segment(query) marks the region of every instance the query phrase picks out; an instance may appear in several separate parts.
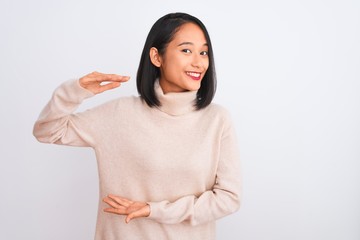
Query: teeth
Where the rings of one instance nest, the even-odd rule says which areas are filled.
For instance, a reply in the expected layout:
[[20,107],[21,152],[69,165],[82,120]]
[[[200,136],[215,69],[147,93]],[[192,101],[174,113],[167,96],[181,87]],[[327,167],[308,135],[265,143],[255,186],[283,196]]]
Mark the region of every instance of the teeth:
[[187,72],[187,76],[188,75],[195,77],[200,77],[200,73],[191,72]]

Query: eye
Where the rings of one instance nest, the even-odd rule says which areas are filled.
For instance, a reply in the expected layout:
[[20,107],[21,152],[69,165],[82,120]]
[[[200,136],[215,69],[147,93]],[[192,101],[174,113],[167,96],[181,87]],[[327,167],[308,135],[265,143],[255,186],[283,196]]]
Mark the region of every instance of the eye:
[[191,50],[187,49],[182,49],[181,51],[185,53],[191,53]]
[[208,55],[208,51],[202,51],[200,54],[200,55],[207,56]]

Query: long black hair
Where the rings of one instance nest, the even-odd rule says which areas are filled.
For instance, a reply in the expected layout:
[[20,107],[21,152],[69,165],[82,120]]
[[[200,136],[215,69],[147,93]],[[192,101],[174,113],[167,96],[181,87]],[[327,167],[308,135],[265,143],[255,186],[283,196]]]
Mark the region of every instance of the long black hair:
[[191,22],[199,26],[202,30],[206,39],[208,47],[209,66],[201,82],[201,86],[197,93],[197,99],[195,103],[195,106],[198,110],[204,108],[210,104],[215,94],[216,88],[216,76],[213,52],[210,37],[204,24],[197,18],[185,13],[170,13],[158,19],[152,27],[147,37],[142,53],[137,73],[137,89],[140,96],[150,107],[162,105],[156,96],[154,88],[154,83],[160,76],[160,69],[152,64],[150,57],[150,50],[153,46],[157,49],[160,56],[164,54],[168,45],[172,40],[179,29],[183,24]]

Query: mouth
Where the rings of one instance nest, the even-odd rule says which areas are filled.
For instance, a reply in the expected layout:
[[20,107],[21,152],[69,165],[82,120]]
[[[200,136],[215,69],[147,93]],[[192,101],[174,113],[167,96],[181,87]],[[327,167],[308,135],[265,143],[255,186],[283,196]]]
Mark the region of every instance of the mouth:
[[192,79],[197,81],[201,79],[201,74],[200,72],[196,72],[186,71],[186,75],[187,75],[192,78]]

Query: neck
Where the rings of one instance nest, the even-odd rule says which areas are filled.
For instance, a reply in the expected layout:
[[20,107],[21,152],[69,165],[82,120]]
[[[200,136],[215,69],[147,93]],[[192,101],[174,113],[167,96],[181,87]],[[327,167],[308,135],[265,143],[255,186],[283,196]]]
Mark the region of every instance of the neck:
[[197,91],[175,92],[169,92],[165,93],[161,87],[158,80],[157,82],[156,80],[155,87],[155,92],[161,104],[162,105],[157,108],[161,111],[170,115],[174,116],[183,115],[185,114],[196,110],[195,103],[196,98],[197,94]]

